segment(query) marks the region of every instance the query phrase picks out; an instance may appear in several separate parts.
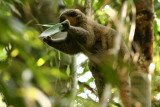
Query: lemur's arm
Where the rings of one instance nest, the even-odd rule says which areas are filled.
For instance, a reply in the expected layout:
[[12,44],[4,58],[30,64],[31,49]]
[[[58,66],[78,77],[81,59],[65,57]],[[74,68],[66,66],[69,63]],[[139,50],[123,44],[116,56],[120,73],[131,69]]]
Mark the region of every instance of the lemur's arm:
[[92,46],[94,42],[94,34],[93,34],[85,29],[81,27],[78,27],[70,25],[70,24],[69,20],[64,20],[66,21],[62,22],[62,24],[67,32],[69,33],[69,35],[73,37],[74,39],[75,37],[75,40],[81,44],[86,45],[88,47]]
[[48,38],[45,38],[42,40],[52,47],[57,49],[67,54],[74,55],[72,54],[76,54],[80,52],[81,52],[81,50],[79,46],[76,42],[76,41],[68,37],[59,39],[53,39],[50,37],[46,37]]
[[88,46],[91,45],[91,41],[88,40],[91,38],[89,32],[86,30],[80,27],[76,27],[69,24],[71,23],[67,20],[64,21],[60,24],[62,24],[64,28],[64,31],[67,31],[68,33],[67,37],[63,39],[53,39],[50,37],[44,38],[44,42],[45,42],[49,45],[65,53],[69,54],[73,55],[71,54],[76,54],[82,51],[81,48],[82,47],[78,44],[82,44],[84,47],[85,43],[87,47]]

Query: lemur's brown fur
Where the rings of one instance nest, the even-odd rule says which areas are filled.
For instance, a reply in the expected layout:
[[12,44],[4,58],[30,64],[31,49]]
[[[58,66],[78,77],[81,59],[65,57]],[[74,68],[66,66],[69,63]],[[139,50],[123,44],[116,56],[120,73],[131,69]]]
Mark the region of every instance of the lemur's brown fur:
[[[103,64],[108,55],[108,51],[113,48],[114,43],[114,39],[117,35],[116,31],[111,28],[101,25],[89,18],[84,15],[80,10],[76,9],[69,9],[65,11],[60,15],[60,21],[62,25],[63,25],[65,29],[63,30],[68,32],[67,37],[63,39],[51,39],[50,37],[46,38],[44,38],[44,42],[45,42],[49,45],[65,53],[72,55],[79,53],[84,53],[89,59],[89,67],[95,79],[96,85],[98,89],[98,94],[100,98],[101,98],[104,86],[105,86],[104,77],[106,76],[102,76],[99,71],[100,71],[101,64]],[[128,100],[130,96],[129,95],[129,83],[127,79],[123,79],[126,77],[119,77],[119,81],[120,94],[125,107],[129,107],[130,105]],[[119,55],[123,58],[125,55],[129,55],[129,52],[123,40],[121,40]],[[117,73],[120,74],[122,73]]]

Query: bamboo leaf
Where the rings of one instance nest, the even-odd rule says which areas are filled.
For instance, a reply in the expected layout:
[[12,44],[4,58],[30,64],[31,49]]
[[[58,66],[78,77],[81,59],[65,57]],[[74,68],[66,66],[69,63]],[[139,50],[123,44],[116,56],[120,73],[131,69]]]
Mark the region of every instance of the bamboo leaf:
[[[63,27],[60,23],[53,25],[49,25],[51,26],[53,26],[47,29],[43,32],[40,34],[39,38],[42,38],[53,35],[61,31],[62,29],[63,31]],[[47,24],[47,26],[48,26],[48,25]]]
[[47,27],[54,27],[52,26],[57,25],[53,23],[51,24],[38,24],[36,25]]

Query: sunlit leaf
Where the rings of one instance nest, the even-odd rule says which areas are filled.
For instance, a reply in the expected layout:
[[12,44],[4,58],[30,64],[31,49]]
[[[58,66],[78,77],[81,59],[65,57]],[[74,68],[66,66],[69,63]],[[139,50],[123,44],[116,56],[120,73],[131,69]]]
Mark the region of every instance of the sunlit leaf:
[[5,48],[0,48],[0,61],[3,61],[7,59],[7,50],[6,52]]
[[41,33],[39,37],[42,38],[53,35],[61,31],[62,29],[63,31],[63,27],[59,22],[58,24],[54,25],[43,32]]
[[0,92],[0,107],[7,107],[6,102],[5,104],[3,96]]
[[14,49],[11,53],[11,56],[14,57],[15,57],[19,54],[19,50],[18,49]]
[[67,78],[67,75],[63,73],[58,69],[52,69],[52,73],[51,74],[56,77],[58,78],[65,79]]
[[52,27],[57,24],[38,24],[36,25],[47,27]]
[[51,103],[49,99],[42,91],[35,87],[31,86],[23,88],[21,90],[23,94],[23,97],[30,99],[33,101],[37,101],[42,107],[46,106],[47,107],[51,107],[52,104]]
[[46,61],[42,58],[40,58],[37,62],[37,66],[42,66],[45,62]]

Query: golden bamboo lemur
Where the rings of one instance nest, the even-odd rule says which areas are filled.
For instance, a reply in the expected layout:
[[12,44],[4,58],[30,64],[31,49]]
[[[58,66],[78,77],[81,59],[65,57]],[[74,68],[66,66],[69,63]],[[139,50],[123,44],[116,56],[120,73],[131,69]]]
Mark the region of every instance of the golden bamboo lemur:
[[[67,37],[62,39],[53,39],[50,37],[44,38],[44,42],[45,42],[49,45],[65,53],[72,55],[79,53],[82,53],[86,55],[89,59],[89,67],[95,79],[96,84],[98,91],[99,98],[101,98],[102,94],[105,84],[104,80],[105,76],[101,75],[100,70],[101,72],[101,66],[104,62],[106,58],[108,55],[108,50],[112,49],[114,44],[114,39],[117,35],[116,31],[111,28],[101,25],[89,18],[84,15],[80,10],[76,9],[69,9],[65,11],[60,15],[60,21],[64,28],[65,29],[63,30],[68,32]],[[122,100],[123,103],[125,107],[130,107],[130,101],[129,103],[130,96],[129,81],[127,75],[124,75],[127,77],[119,77],[119,89]],[[123,40],[121,40],[119,55],[120,57],[124,57],[125,55],[129,55],[129,52]],[[118,73],[116,74],[120,74],[122,73]]]

